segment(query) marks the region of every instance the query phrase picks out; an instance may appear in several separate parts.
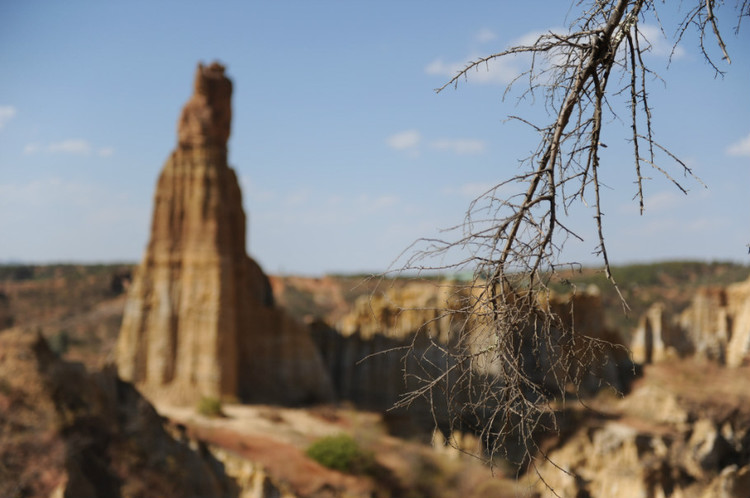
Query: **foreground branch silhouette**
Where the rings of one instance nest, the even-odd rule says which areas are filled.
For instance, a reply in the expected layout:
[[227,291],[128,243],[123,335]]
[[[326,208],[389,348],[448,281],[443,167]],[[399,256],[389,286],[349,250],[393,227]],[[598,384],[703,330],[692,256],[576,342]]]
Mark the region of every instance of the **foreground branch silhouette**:
[[[531,45],[516,46],[471,62],[436,92],[457,86],[475,71],[485,70],[493,60],[523,54],[530,58],[528,69],[508,85],[505,95],[522,84],[520,99],[541,97],[550,121],[542,127],[521,116],[509,117],[525,124],[541,137],[534,153],[521,162],[521,173],[497,184],[470,203],[464,223],[448,231],[455,239],[420,239],[412,249],[401,271],[472,271],[472,283],[456,288],[452,305],[439,311],[459,325],[449,345],[432,338],[426,355],[423,347],[409,349],[404,362],[416,360],[419,367],[405,372],[409,386],[417,386],[400,401],[398,407],[408,406],[420,398],[428,399],[435,412],[447,413],[455,430],[473,430],[481,435],[490,456],[507,451],[512,444],[523,448],[523,462],[533,462],[539,451],[533,436],[540,429],[556,428],[554,404],[567,395],[577,397],[582,380],[613,345],[604,338],[584,335],[576,332],[574,300],[565,310],[551,302],[550,283],[560,279],[558,270],[577,266],[562,260],[563,246],[568,238],[583,239],[564,224],[564,215],[572,205],[582,203],[593,208],[597,238],[596,254],[600,257],[607,277],[616,290],[603,230],[601,167],[599,154],[603,127],[614,117],[629,124],[637,202],[643,213],[645,169],[655,169],[686,194],[687,190],[673,171],[700,182],[683,160],[655,139],[647,84],[656,76],[642,59],[651,46],[641,28],[648,19],[661,26],[655,0],[604,0],[573,3],[581,14],[570,24],[569,33],[544,33]],[[697,29],[702,53],[718,76],[724,63],[711,56],[705,41],[711,35],[727,65],[730,61],[717,18],[723,1],[695,0],[675,30],[675,48],[689,29]],[[737,31],[743,17],[750,16],[748,0],[736,3]],[[628,117],[617,115],[615,98],[630,111]],[[444,362],[436,364],[433,351],[441,351]],[[508,187],[515,187],[516,194],[507,196]],[[457,261],[450,260],[456,252],[462,255]]]

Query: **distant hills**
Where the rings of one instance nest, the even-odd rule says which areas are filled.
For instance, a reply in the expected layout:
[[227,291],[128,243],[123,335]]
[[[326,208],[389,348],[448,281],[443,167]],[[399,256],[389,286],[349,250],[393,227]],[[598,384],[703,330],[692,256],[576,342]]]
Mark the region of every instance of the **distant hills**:
[[[107,264],[0,264],[0,309],[0,313],[13,318],[13,324],[40,327],[43,331],[53,334],[54,322],[93,310],[99,303],[116,298],[126,291],[134,264],[128,263]],[[552,286],[555,291],[563,293],[576,289],[582,291],[591,284],[596,285],[600,290],[608,323],[627,336],[636,325],[638,319],[652,303],[659,301],[665,304],[670,312],[679,312],[687,307],[697,288],[704,286],[724,286],[747,279],[750,275],[750,266],[729,262],[669,261],[652,263],[616,266],[611,269],[630,310],[627,314],[615,291],[600,268],[583,268],[578,271],[561,272],[561,281]],[[328,314],[340,315],[342,306],[351,305],[358,296],[371,293],[380,286],[397,284],[409,278],[389,279],[370,278],[367,274],[348,275],[339,274],[317,277],[271,276],[277,298],[291,313],[301,319],[313,315],[328,319]]]

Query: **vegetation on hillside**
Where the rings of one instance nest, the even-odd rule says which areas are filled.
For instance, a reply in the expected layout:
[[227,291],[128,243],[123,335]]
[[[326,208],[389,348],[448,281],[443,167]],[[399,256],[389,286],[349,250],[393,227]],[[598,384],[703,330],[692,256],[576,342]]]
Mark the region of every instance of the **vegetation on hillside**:
[[63,278],[68,282],[100,276],[109,277],[113,272],[133,268],[131,263],[90,264],[58,263],[60,264],[37,265],[31,264],[6,264],[0,265],[0,282],[19,281],[31,280],[36,281],[40,281],[55,278]]
[[130,280],[132,265],[124,264],[62,264],[40,265],[20,264],[0,265],[0,327],[12,325],[43,334],[51,343],[55,351],[63,357],[95,366],[106,360],[115,342],[121,321],[123,297]]
[[309,457],[326,467],[344,472],[353,473],[365,473],[371,470],[374,464],[373,456],[370,452],[363,450],[354,438],[347,434],[339,434],[337,435],[329,436],[319,439],[309,446],[306,453]]
[[[112,349],[122,318],[114,308],[102,313],[101,304],[122,299],[134,266],[126,264],[94,264],[0,265],[0,293],[5,323],[41,331],[55,345],[58,352],[64,354],[71,353],[78,359],[86,359],[77,355],[82,352],[98,354]],[[609,324],[627,336],[645,310],[655,302],[663,302],[671,312],[678,312],[688,306],[696,289],[702,286],[724,286],[750,277],[750,266],[730,262],[670,261],[654,263],[616,266],[611,269],[630,308],[626,314],[617,295],[601,269],[585,268],[564,273],[565,280],[552,287],[557,292],[584,291],[591,283],[599,288]],[[332,324],[353,305],[356,299],[389,287],[404,285],[415,279],[406,276],[390,279],[375,279],[368,275],[331,275],[320,278],[272,277],[282,281],[277,297],[280,304],[301,320],[311,316],[325,320]],[[433,281],[454,281],[455,275],[430,276]]]
[[218,398],[203,396],[199,401],[196,407],[197,413],[204,416],[213,418],[225,416],[222,406],[222,402]]

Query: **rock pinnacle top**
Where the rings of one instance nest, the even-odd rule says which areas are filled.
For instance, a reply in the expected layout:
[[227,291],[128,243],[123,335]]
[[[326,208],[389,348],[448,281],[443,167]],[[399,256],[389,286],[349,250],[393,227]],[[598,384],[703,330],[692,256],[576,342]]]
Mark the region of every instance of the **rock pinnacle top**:
[[184,107],[178,122],[178,144],[180,149],[187,150],[203,147],[216,147],[225,148],[230,134],[232,82],[225,75],[225,66],[213,61],[208,67],[199,62],[194,83],[194,93]]

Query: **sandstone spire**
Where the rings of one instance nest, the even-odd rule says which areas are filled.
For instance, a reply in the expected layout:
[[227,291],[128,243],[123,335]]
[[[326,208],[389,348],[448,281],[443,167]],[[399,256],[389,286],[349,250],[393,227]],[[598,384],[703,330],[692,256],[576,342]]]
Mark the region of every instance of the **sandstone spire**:
[[194,93],[183,109],[178,124],[178,143],[180,148],[186,150],[203,147],[214,147],[225,148],[230,134],[231,116],[231,105],[232,83],[224,74],[225,67],[215,62],[207,67],[199,64],[194,85]]
[[136,272],[129,294],[117,347],[117,363],[120,377],[135,383],[147,394],[165,396],[176,402],[193,402],[201,396],[283,403],[329,398],[331,385],[308,331],[275,306],[267,277],[245,251],[245,214],[242,208],[241,194],[235,173],[227,164],[227,142],[230,132],[232,83],[224,74],[224,66],[214,63],[206,67],[199,64],[194,85],[194,93],[184,108],[178,122],[178,145],[165,164],[157,183],[150,239],[143,262]]

